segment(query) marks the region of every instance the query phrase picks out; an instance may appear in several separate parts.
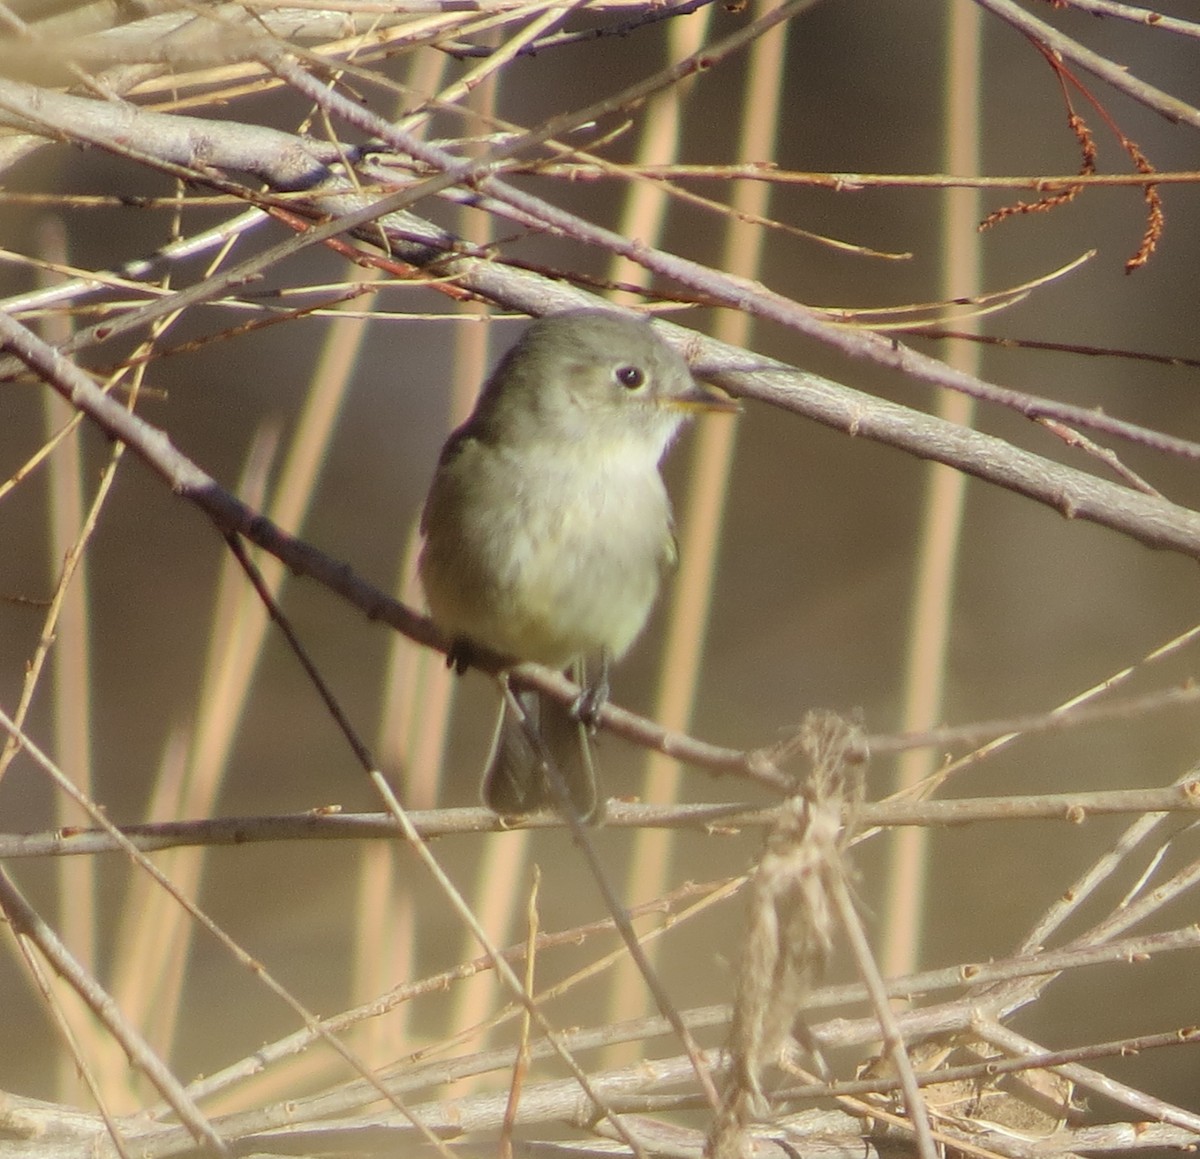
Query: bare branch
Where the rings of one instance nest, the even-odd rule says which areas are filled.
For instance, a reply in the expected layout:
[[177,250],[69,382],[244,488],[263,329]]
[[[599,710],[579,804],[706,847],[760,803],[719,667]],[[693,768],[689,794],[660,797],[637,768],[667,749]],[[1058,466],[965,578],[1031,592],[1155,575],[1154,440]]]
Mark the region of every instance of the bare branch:
[[1200,128],[1200,110],[1134,76],[1125,68],[1060,32],[1052,26],[1023,10],[1011,0],[974,0],[982,7],[1058,55],[1092,73],[1112,86],[1173,122],[1188,124],[1194,128]]

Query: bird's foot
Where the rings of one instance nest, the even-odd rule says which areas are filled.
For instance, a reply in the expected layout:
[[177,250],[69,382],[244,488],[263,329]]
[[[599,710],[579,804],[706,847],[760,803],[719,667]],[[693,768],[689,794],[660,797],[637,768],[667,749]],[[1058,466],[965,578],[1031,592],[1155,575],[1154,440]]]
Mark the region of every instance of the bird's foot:
[[572,715],[591,732],[595,732],[598,726],[601,712],[609,699],[610,692],[608,659],[606,655],[602,659],[600,672],[596,681],[588,682],[581,664],[575,676],[583,686],[583,690],[571,706]]
[[454,670],[457,675],[462,675],[473,664],[475,657],[475,652],[470,642],[464,639],[455,639],[446,654],[446,666]]

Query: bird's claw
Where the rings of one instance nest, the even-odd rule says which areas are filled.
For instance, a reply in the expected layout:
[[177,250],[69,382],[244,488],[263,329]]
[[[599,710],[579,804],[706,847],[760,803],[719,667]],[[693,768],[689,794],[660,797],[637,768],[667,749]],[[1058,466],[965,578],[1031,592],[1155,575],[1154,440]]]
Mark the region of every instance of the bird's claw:
[[474,663],[474,650],[466,639],[455,639],[446,653],[446,666],[454,670],[455,674],[460,676]]
[[585,687],[572,704],[571,709],[572,715],[591,732],[595,732],[598,726],[601,713],[609,698],[609,688],[606,680],[595,685]]

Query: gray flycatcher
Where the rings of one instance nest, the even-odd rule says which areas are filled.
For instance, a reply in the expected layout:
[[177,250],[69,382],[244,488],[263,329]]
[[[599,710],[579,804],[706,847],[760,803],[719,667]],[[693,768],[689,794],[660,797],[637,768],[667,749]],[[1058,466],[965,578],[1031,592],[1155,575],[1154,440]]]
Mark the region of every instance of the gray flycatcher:
[[[684,421],[697,410],[737,410],[736,403],[701,390],[683,358],[644,319],[588,309],[549,316],[531,324],[485,383],[472,415],[446,440],[424,508],[419,572],[433,621],[454,643],[449,660],[465,667],[473,643],[520,661],[572,669],[586,693],[571,708],[530,690],[518,694],[524,725],[505,700],[484,778],[483,801],[501,815],[520,815],[559,804],[543,763],[552,762],[565,784],[573,809],[584,821],[597,819],[597,790],[589,727],[607,692],[607,662],[622,658],[642,629],[659,590],[661,575],[676,559],[671,510],[658,465]],[[601,677],[589,685],[583,664],[598,657]]]

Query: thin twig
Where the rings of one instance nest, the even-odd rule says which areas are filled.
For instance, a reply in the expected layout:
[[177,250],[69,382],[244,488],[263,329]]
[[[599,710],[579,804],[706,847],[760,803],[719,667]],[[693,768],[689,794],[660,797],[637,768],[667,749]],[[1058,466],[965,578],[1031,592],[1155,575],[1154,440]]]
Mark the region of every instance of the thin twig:
[[[335,1051],[400,1114],[406,1113],[403,1103],[384,1088],[376,1074],[335,1035],[325,1030],[317,1018],[229,935],[218,924],[173,885],[151,860],[126,840],[95,803],[85,797],[33,741],[0,708],[0,725],[8,734],[18,736],[23,750],[50,778],[56,787],[82,808],[156,884],[169,893],[180,906],[240,964],[258,978]],[[143,1070],[197,1138],[210,1139],[221,1155],[226,1153],[224,1142],[179,1083],[152,1053]],[[97,988],[92,995],[77,986],[77,972],[69,967],[64,971],[56,957],[47,956],[86,1002],[102,1001],[105,1025],[115,1034],[110,1023],[120,1023],[122,1036],[117,1039],[129,1050],[126,1040],[141,1039],[126,1022],[114,1003]],[[45,924],[31,908],[27,916],[18,893],[13,902],[23,932],[27,927],[42,935]],[[445,1146],[416,1121],[413,1125],[441,1153]],[[140,1046],[131,1056],[141,1062],[143,1052]],[[53,932],[45,926],[45,934],[54,939]],[[89,979],[82,979],[86,988]]]
[[[230,1155],[225,1141],[175,1077],[169,1068],[145,1041],[121,1016],[113,1001],[92,975],[82,968],[68,949],[23,896],[7,874],[0,868],[0,907],[16,933],[33,944],[59,975],[67,981],[127,1054],[132,1063],[142,1071],[171,1106],[194,1139],[204,1142],[219,1155]],[[8,728],[12,722],[0,711],[0,724]]]
[[[1200,775],[1191,773],[1176,785],[1166,788],[933,800],[896,799],[859,805],[858,814],[862,826],[946,826],[1027,820],[1047,820],[1079,826],[1090,818],[1134,813],[1189,814],[1200,812]],[[146,853],[190,845],[221,846],[297,841],[395,840],[400,834],[390,813],[343,813],[335,809],[317,809],[299,814],[240,816],[132,824],[118,829],[130,845]],[[747,803],[658,805],[612,800],[606,804],[605,827],[611,829],[634,828],[690,829],[716,836],[735,836],[746,829],[768,827],[776,822],[782,806]],[[554,812],[535,814],[513,821],[482,807],[408,811],[413,829],[425,840],[456,835],[564,828],[564,820]],[[0,859],[93,855],[118,851],[125,846],[102,829],[54,830],[24,834],[0,832]]]

